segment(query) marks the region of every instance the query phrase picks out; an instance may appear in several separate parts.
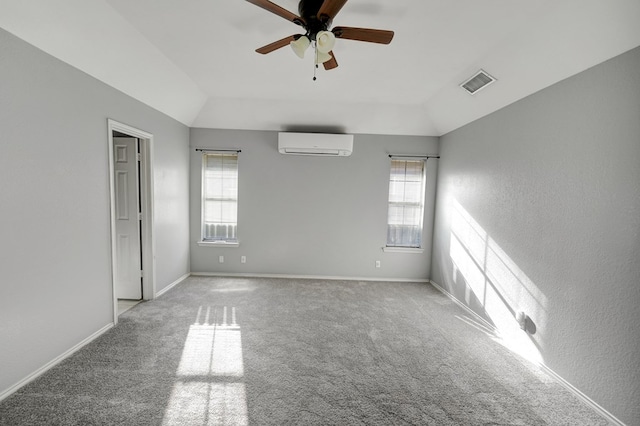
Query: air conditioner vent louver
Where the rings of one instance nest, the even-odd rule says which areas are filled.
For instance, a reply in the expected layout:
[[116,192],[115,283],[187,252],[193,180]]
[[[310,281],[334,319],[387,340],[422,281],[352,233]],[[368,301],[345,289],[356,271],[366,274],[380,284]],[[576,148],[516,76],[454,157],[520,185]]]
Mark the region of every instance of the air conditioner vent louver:
[[290,155],[326,156],[350,156],[353,150],[353,135],[339,134],[299,133],[280,132],[278,136],[278,149],[281,154]]
[[460,85],[464,89],[469,93],[473,95],[474,94],[488,85],[497,80],[491,76],[483,70],[480,70],[473,76]]

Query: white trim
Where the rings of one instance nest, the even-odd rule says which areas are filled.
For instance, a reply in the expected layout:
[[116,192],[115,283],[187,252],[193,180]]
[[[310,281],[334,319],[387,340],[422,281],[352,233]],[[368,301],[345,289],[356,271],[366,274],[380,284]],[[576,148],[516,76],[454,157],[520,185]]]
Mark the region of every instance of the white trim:
[[191,275],[191,273],[187,273],[182,276],[161,290],[156,293],[155,297],[157,298],[161,296],[186,279]]
[[79,350],[115,326],[111,323],[106,325],[63,353],[41,367],[4,391],[0,395],[0,401],[4,400],[24,386],[36,379]]
[[[392,174],[393,172],[391,167],[394,161],[415,162],[422,162],[421,196],[419,204],[421,211],[419,224],[421,239],[424,239],[424,219],[426,211],[427,177],[427,162],[428,158],[399,159],[390,155],[389,169],[388,190],[389,198],[391,195]],[[421,253],[411,250],[422,249],[420,248],[414,248],[402,247],[402,252],[409,253]],[[386,206],[389,207],[393,204],[403,204],[418,205],[418,203],[409,203],[393,202],[389,199]],[[382,248],[384,252],[401,252],[394,250],[388,250],[391,249],[396,249],[400,247],[390,247],[386,245]],[[391,226],[389,216],[387,216],[387,232]],[[389,243],[388,236],[385,242]]]
[[396,253],[413,253],[415,254],[424,253],[424,248],[406,247],[400,247],[384,246],[386,247],[382,247],[383,252]]
[[[586,405],[599,415],[615,426],[627,426],[613,415],[563,378],[547,366],[542,362],[539,363],[536,363],[543,371],[562,386],[572,393]],[[475,318],[477,320],[481,322],[492,330],[496,331],[496,328],[476,313],[450,293],[432,280],[430,280],[430,284]]]
[[199,241],[198,240],[197,245],[201,247],[218,248],[236,248],[240,246],[239,240],[238,242],[214,241]]
[[613,425],[620,426],[626,426],[625,424],[608,411],[560,376],[544,364],[542,362],[540,366],[542,370],[554,379],[561,385],[572,393],[586,405]]
[[117,325],[118,319],[117,297],[115,284],[116,268],[115,260],[117,257],[115,241],[116,237],[115,232],[115,190],[113,181],[114,171],[114,154],[113,131],[117,131],[140,139],[141,147],[141,175],[140,188],[142,203],[142,232],[141,236],[143,260],[143,299],[148,300],[155,298],[155,251],[154,220],[153,208],[154,204],[153,195],[154,191],[153,176],[153,135],[147,132],[108,118],[108,149],[109,171],[110,207],[111,214],[110,218],[111,236],[111,275],[113,299],[113,322]]
[[155,260],[155,242],[154,201],[154,150],[153,135],[149,138],[144,140],[141,146],[141,175],[142,181],[140,186],[142,207],[142,244],[144,276],[143,285],[143,296],[145,300],[153,300],[156,296],[155,273],[156,269]]
[[236,179],[239,185],[240,176],[239,171],[240,156],[241,150],[239,149],[233,149],[218,151],[210,151],[198,148],[195,150],[201,152],[201,168],[200,191],[200,239],[197,245],[204,247],[208,247],[212,244],[230,244],[226,247],[239,247],[239,241],[237,241],[238,223],[239,195],[239,186],[236,190],[236,242],[227,243],[223,241],[213,242],[204,241],[205,231],[205,225],[204,221],[205,213],[205,186],[206,164],[206,159],[207,155],[217,155],[236,156]]
[[239,273],[196,272],[192,272],[190,276],[211,277],[230,277],[253,278],[269,278],[292,279],[306,279],[323,280],[356,281],[389,282],[423,283],[429,283],[428,279],[387,278],[371,277],[334,276],[314,275],[300,275],[278,274]]

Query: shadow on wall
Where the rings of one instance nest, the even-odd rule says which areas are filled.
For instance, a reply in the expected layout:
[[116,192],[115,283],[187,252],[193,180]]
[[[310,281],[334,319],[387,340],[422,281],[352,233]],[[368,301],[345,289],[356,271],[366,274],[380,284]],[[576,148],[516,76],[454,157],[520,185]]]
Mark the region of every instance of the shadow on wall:
[[464,301],[467,306],[480,305],[496,330],[501,344],[532,362],[539,364],[544,362],[542,355],[547,319],[547,298],[497,243],[464,208],[458,201],[454,199],[450,210],[452,212],[449,255],[452,263],[452,269],[447,279],[457,288],[465,288]]

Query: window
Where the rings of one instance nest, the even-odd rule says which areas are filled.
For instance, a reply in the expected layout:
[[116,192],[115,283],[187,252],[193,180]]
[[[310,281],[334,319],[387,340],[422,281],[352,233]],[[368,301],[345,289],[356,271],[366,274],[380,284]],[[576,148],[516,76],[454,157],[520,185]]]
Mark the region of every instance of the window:
[[212,243],[237,243],[237,215],[238,193],[238,153],[203,153],[202,207],[202,241]]
[[412,160],[392,159],[390,176],[388,214],[387,247],[396,248],[418,249],[422,248],[422,225],[424,212],[425,160]]

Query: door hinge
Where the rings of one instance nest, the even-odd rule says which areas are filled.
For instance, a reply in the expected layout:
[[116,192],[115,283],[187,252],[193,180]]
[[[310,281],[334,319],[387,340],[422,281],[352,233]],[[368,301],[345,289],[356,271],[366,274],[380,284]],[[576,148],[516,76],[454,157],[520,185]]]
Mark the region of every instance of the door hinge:
[[136,153],[136,158],[138,162],[140,162],[142,158],[141,153]]
[[144,278],[144,270],[140,270],[140,277],[143,278]]
[[143,217],[142,216],[142,212],[138,212],[138,220],[141,221],[142,221]]

